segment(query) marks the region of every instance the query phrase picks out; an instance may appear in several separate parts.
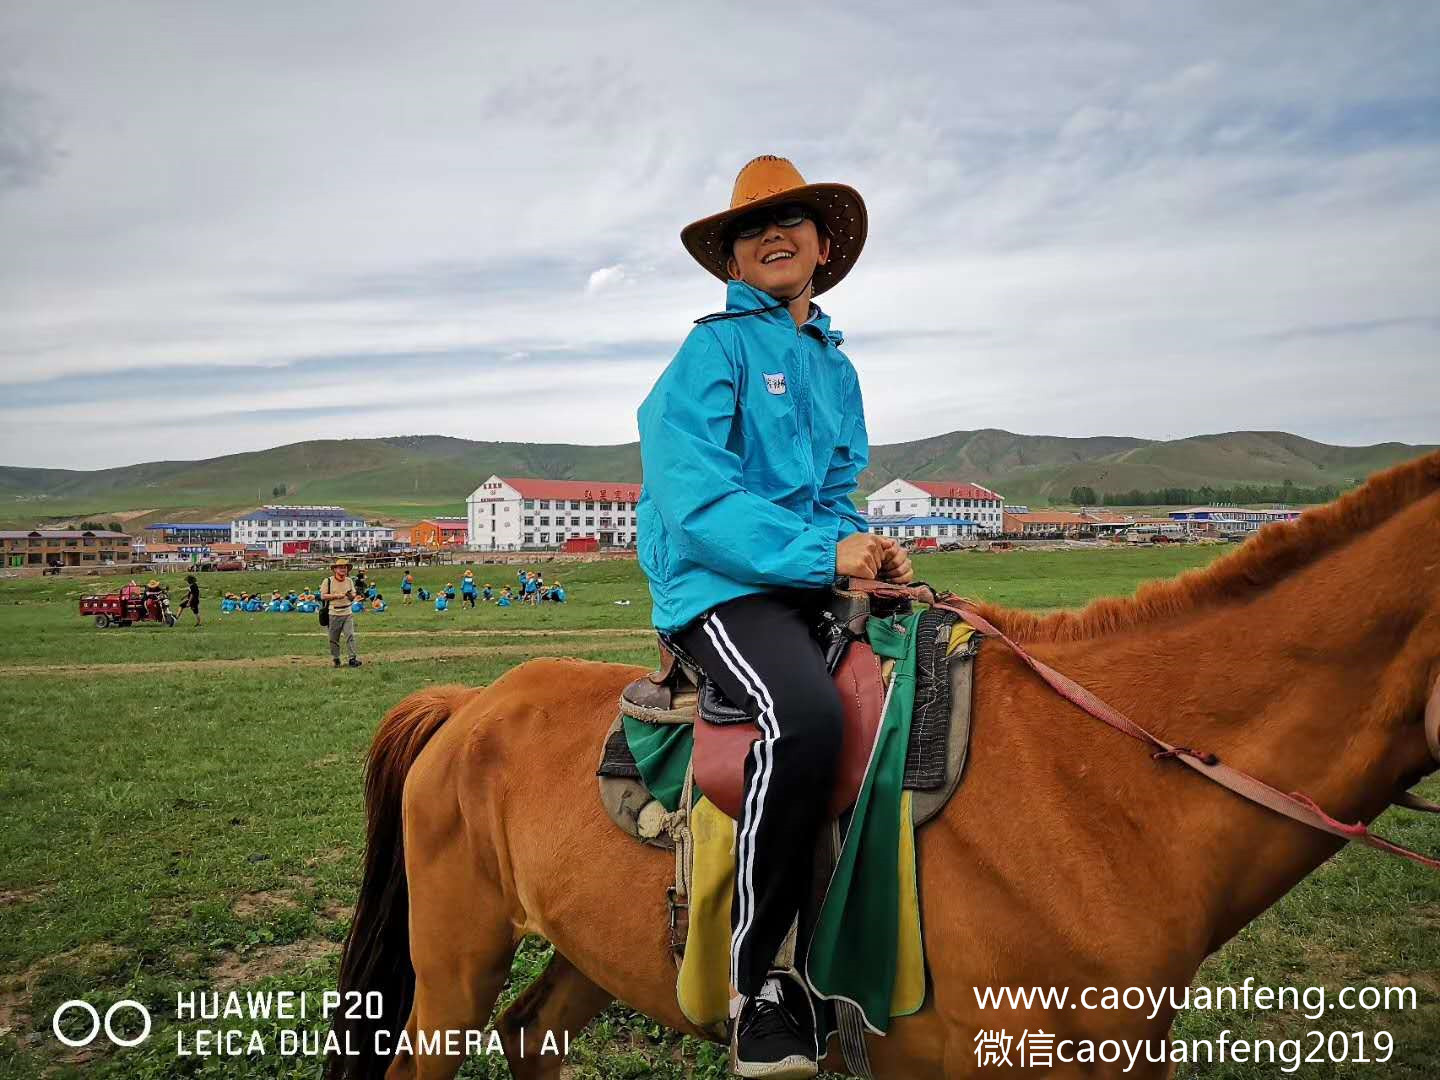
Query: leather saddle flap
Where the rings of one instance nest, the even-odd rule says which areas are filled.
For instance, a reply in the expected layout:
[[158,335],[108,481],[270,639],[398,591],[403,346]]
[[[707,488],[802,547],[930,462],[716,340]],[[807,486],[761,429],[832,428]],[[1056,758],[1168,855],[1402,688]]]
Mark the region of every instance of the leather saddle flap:
[[[882,718],[884,698],[879,661],[867,643],[854,641],[847,650],[834,676],[843,706],[843,737],[836,784],[829,796],[827,817],[832,818],[852,806],[858,795]],[[750,715],[734,722],[713,723],[703,718],[708,714],[702,693],[701,719],[695,724],[693,760],[695,782],[715,806],[737,821],[741,817],[745,760],[761,729]],[[731,715],[737,707],[727,702]]]

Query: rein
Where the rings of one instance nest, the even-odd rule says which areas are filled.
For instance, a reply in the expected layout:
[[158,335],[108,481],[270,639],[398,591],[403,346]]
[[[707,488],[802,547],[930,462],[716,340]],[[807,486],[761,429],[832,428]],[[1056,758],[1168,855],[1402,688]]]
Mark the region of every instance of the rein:
[[[1309,797],[1299,792],[1284,793],[1246,772],[1223,763],[1215,754],[1165,742],[1073,680],[1040,660],[975,611],[974,603],[947,592],[938,593],[923,582],[908,586],[851,579],[850,589],[887,597],[913,599],[957,614],[982,634],[1000,639],[1063,698],[1112,728],[1151,747],[1153,761],[1175,759],[1214,782],[1244,798],[1299,823],[1350,842],[1358,842],[1440,871],[1440,859],[1415,852],[1371,832],[1363,823],[1346,824],[1331,817]],[[1440,763],[1440,682],[1436,686],[1427,706],[1425,724],[1427,742],[1436,761]],[[1440,813],[1440,806],[1406,792],[1393,800],[1394,805],[1422,812]]]

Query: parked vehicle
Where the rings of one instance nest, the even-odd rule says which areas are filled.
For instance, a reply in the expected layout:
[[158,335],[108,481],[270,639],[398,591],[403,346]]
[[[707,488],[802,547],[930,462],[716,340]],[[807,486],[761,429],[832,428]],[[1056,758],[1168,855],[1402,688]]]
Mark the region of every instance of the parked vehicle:
[[158,622],[170,627],[174,627],[179,619],[170,609],[168,589],[161,587],[144,587],[130,583],[114,593],[89,595],[80,598],[79,611],[82,616],[92,617],[97,628],[103,629],[113,626],[128,626],[138,622]]

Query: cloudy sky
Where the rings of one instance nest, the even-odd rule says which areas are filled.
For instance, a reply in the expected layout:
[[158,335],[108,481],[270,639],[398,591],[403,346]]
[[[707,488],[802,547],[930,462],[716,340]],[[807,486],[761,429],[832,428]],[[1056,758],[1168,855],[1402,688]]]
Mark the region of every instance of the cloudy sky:
[[737,167],[759,152],[789,155],[809,179],[851,182],[870,205],[871,237],[856,271],[823,299],[860,373],[875,443],[987,426],[1040,434],[1171,437],[1244,428],[1285,429],[1328,442],[1440,441],[1440,5],[1431,2],[949,3],[568,3],[7,0],[0,9],[0,464],[87,468],[259,448],[319,436],[437,433],[473,438],[612,443],[634,439],[634,409],[695,318],[721,305],[723,290],[683,254],[679,227],[726,205]]

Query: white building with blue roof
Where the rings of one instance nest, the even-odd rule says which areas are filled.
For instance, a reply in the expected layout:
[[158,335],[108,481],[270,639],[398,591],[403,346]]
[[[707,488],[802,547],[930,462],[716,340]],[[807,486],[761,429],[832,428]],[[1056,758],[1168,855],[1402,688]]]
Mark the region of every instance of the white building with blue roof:
[[[866,496],[866,513],[872,524],[882,518],[942,518],[952,525],[963,521],[983,534],[998,535],[1002,531],[1004,514],[1008,512],[1002,495],[973,483],[945,481],[913,481],[897,478]],[[918,529],[922,527],[912,521],[912,527]]]
[[367,551],[387,548],[394,543],[394,528],[374,525],[338,506],[303,506],[269,505],[234,520],[231,525],[234,542],[250,545],[263,544],[272,556],[286,554],[286,543],[294,552],[301,543],[308,545],[307,550],[336,551]]
[[868,531],[880,535],[904,540],[925,537],[935,538],[941,543],[973,538],[986,531],[979,522],[963,518],[943,516],[907,515],[892,516],[872,515],[867,520]]

